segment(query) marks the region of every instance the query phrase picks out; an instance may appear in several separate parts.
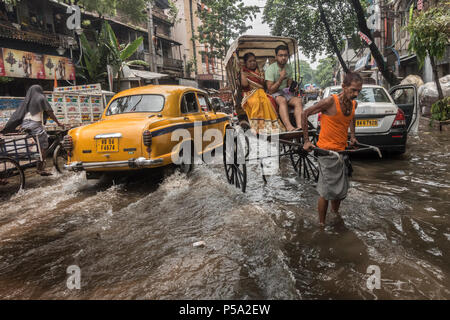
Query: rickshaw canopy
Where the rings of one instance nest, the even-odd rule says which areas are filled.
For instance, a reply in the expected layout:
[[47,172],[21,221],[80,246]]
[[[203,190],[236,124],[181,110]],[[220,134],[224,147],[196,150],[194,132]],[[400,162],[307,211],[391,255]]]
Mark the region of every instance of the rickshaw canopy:
[[293,38],[273,36],[249,35],[244,35],[235,40],[230,47],[225,58],[225,64],[227,68],[233,68],[233,63],[232,59],[234,52],[242,64],[245,53],[251,52],[255,54],[259,66],[262,67],[269,58],[269,63],[271,63],[275,60],[275,48],[281,45],[286,45],[289,49],[289,55],[295,55],[294,59],[297,58],[298,50],[296,42]]
[[262,72],[263,68],[267,61],[271,64],[275,61],[275,48],[281,45],[286,45],[288,48],[290,57],[293,57],[294,80],[298,80],[298,48],[295,39],[287,37],[254,35],[244,35],[235,40],[231,45],[224,60],[226,68],[229,84],[232,90],[232,98],[238,115],[245,113],[241,107],[242,96],[240,82],[240,75],[241,69],[244,63],[243,58],[246,53],[251,52],[255,54],[258,66]]

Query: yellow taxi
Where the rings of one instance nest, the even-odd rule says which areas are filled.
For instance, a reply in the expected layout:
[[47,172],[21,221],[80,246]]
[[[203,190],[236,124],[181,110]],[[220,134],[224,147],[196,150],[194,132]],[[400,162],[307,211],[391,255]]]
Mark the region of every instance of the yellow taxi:
[[117,171],[132,170],[165,166],[174,163],[180,165],[184,172],[191,171],[194,160],[223,145],[223,139],[226,130],[230,123],[230,117],[224,113],[215,112],[215,106],[211,105],[207,92],[194,88],[175,85],[150,85],[122,91],[113,97],[104,111],[101,118],[98,122],[70,130],[63,140],[63,145],[68,153],[68,159],[65,168],[71,171],[87,171],[87,178],[98,178],[99,174],[109,171]]

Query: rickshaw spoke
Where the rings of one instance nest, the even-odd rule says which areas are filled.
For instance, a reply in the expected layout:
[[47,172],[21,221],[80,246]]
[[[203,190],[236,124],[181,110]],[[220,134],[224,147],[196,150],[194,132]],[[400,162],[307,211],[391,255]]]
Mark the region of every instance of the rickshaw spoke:
[[240,182],[243,183],[243,173],[240,169],[239,166],[236,167],[238,176]]
[[303,167],[304,173],[304,177],[305,179],[309,179],[309,175],[306,164],[306,161],[304,157],[302,157]]
[[294,165],[294,170],[298,172],[299,168],[299,164],[301,168],[300,162],[301,160],[300,156],[299,158]]
[[308,158],[307,159],[308,165],[310,169],[312,174],[313,174],[314,180],[317,181],[318,179],[318,177],[319,173],[317,168],[313,162]]
[[235,186],[238,188],[240,188],[239,175],[239,170],[237,166],[235,164]]

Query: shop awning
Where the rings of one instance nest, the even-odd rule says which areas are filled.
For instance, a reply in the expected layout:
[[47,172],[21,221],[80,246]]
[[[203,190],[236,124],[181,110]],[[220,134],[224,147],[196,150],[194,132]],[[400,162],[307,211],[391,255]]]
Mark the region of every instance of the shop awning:
[[362,71],[366,70],[370,70],[376,67],[376,63],[374,59],[372,57],[371,53],[368,54],[361,58],[356,62],[354,72]]
[[416,58],[416,54],[409,54],[401,56],[399,58],[400,63],[406,62],[412,59]]
[[123,74],[124,78],[131,79],[145,79],[149,80],[158,79],[166,77],[169,75],[165,74],[158,73],[142,70],[138,70],[129,68],[128,66],[124,66],[123,70]]

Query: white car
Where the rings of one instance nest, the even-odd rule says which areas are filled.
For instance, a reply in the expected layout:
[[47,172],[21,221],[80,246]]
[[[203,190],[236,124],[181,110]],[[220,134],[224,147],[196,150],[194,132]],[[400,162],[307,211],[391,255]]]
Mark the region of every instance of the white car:
[[[376,146],[384,151],[390,151],[398,153],[404,153],[406,149],[407,133],[410,131],[417,131],[419,120],[419,112],[417,94],[417,88],[413,85],[402,85],[393,87],[389,93],[383,87],[376,85],[363,85],[363,89],[357,99],[358,105],[355,115],[356,123],[356,137],[360,143]],[[339,94],[342,90],[341,86],[327,87],[324,91],[323,98],[326,98],[333,94]],[[320,114],[309,117],[309,121],[320,131]]]

